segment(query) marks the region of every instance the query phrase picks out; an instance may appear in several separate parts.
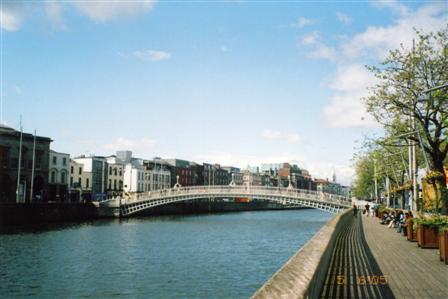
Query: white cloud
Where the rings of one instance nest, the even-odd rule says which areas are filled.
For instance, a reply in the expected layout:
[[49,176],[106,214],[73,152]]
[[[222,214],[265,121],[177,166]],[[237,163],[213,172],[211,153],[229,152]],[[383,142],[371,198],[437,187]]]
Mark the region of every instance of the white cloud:
[[413,38],[415,38],[415,33],[413,28],[421,29],[425,32],[437,31],[446,25],[448,17],[448,7],[440,3],[436,3],[427,5],[414,12],[409,11],[396,21],[393,25],[387,26],[370,26],[365,31],[355,35],[352,39],[341,46],[346,58],[353,59],[375,56],[380,59],[384,58],[387,54],[389,50],[398,48],[402,43],[406,48],[411,48]]
[[307,35],[302,38],[301,43],[304,45],[312,45],[317,43],[319,38],[319,32],[315,31]]
[[308,19],[304,17],[299,17],[299,19],[294,23],[290,25],[294,27],[302,28],[306,26],[314,24],[314,21],[310,19]]
[[227,47],[223,45],[221,45],[220,48],[221,52],[228,52],[229,51]]
[[368,72],[363,65],[357,64],[353,64],[346,66],[338,66],[336,74],[330,86],[334,93],[329,104],[325,106],[323,112],[326,123],[332,127],[376,127],[377,125],[373,119],[366,111],[364,106],[361,101],[362,97],[367,96],[368,91],[367,88],[372,86],[377,82],[375,77]]
[[48,19],[52,22],[53,25],[55,30],[65,30],[68,28],[67,27],[64,22],[63,16],[64,4],[59,2],[49,1],[47,1],[45,7]]
[[306,54],[306,57],[313,59],[321,59],[328,60],[333,62],[336,61],[336,50],[333,48],[328,46],[323,43],[319,42],[315,42],[314,45],[314,49]]
[[342,23],[345,24],[350,24],[352,20],[349,16],[345,14],[340,12],[336,12],[337,19]]
[[373,0],[373,5],[380,8],[387,8],[391,9],[395,12],[402,16],[406,16],[410,14],[410,9],[406,6],[400,3],[396,0]]
[[373,86],[377,81],[363,66],[363,61],[374,59],[379,60],[384,59],[389,50],[399,48],[401,43],[410,50],[415,33],[413,28],[421,29],[425,32],[438,31],[446,24],[448,8],[440,3],[425,5],[414,12],[396,1],[380,2],[375,5],[392,9],[401,16],[390,26],[370,26],[366,30],[351,37],[343,39],[339,47],[330,48],[317,41],[310,45],[316,48],[313,53],[308,53],[308,57],[328,59],[336,63],[337,70],[329,87],[334,91],[329,103],[323,109],[323,115],[327,124],[332,127],[377,127],[378,125],[371,116],[367,114],[363,105],[361,99],[369,94],[367,88]]
[[134,51],[132,54],[133,56],[139,59],[145,60],[156,61],[166,60],[171,58],[171,53],[166,52],[158,50],[141,50],[143,51],[137,50],[139,51]]
[[88,17],[92,20],[98,22],[104,22],[109,21],[113,19],[120,18],[127,18],[142,15],[153,8],[155,1],[93,1],[91,2],[82,0],[78,0],[73,3],[80,12]]
[[277,131],[269,129],[265,129],[262,133],[261,136],[266,139],[273,140],[280,140],[285,141],[289,143],[296,143],[301,142],[302,138],[299,134],[290,132],[285,132]]
[[1,29],[5,30],[6,31],[15,31],[19,29],[21,24],[21,17],[19,11],[12,6],[6,6],[6,4],[3,4],[1,9],[0,12],[0,23]]

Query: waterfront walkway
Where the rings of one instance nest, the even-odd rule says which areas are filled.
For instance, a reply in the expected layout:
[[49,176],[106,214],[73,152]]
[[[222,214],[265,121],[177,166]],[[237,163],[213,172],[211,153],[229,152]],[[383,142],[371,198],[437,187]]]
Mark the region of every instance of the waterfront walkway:
[[332,251],[329,267],[321,293],[320,298],[394,298],[388,284],[388,277],[382,273],[371,252],[367,244],[362,226],[361,217],[361,213],[356,217],[351,217],[345,228],[340,231],[336,238],[334,247]]
[[396,298],[448,298],[448,266],[439,261],[439,251],[436,249],[420,249],[415,242],[409,242],[400,234],[384,225],[379,224],[380,220],[375,217],[362,217],[364,226],[365,237],[369,247],[381,270],[388,278],[388,283],[391,290]]

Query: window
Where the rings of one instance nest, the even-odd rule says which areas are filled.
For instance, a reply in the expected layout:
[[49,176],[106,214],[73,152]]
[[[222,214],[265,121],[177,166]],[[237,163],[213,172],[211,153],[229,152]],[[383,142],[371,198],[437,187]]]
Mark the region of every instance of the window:
[[89,188],[89,180],[90,179],[86,178],[86,188]]
[[109,185],[108,189],[111,190],[112,188],[111,189],[112,185],[112,181],[113,180],[109,179]]
[[122,176],[122,170],[120,168],[119,175],[120,176]]
[[82,167],[79,167],[79,175],[83,174],[82,173]]
[[66,173],[65,172],[61,172],[61,183],[64,184],[66,183]]
[[117,176],[117,168],[115,168],[114,171],[114,175]]
[[112,175],[112,167],[109,167],[109,175]]
[[114,180],[114,190],[117,190],[117,180]]
[[78,178],[78,184],[80,188],[82,187],[81,182],[81,178]]
[[73,187],[73,177],[70,177],[70,187]]
[[65,167],[67,163],[67,159],[64,157],[62,161],[62,163]]
[[74,172],[74,168],[75,167],[71,166],[71,174],[75,173]]
[[57,157],[55,156],[53,156],[53,164],[57,164]]
[[52,171],[51,174],[51,183],[55,183],[55,178],[56,174],[55,171]]

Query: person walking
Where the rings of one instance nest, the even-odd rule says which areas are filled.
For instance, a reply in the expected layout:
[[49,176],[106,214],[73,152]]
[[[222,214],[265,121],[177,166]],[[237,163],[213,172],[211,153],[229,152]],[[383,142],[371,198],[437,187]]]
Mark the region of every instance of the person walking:
[[367,203],[365,206],[366,216],[368,217],[369,216],[370,208],[369,204]]
[[358,210],[356,205],[354,203],[353,208],[354,217],[357,217]]

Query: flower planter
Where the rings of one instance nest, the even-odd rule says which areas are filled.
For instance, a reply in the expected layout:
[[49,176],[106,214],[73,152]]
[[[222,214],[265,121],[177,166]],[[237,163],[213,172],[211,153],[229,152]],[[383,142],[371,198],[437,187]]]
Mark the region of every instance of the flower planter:
[[448,231],[444,231],[444,232],[439,233],[439,244],[440,260],[443,261],[448,265]]
[[422,248],[439,248],[438,231],[437,227],[431,227],[427,225],[423,224],[419,224],[418,227],[417,240],[418,238],[418,245]]
[[408,220],[407,231],[407,237],[408,241],[415,242],[417,241],[416,233],[415,233],[413,228],[413,224],[412,220]]

